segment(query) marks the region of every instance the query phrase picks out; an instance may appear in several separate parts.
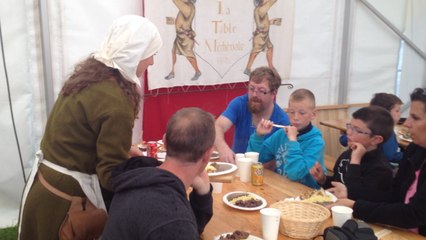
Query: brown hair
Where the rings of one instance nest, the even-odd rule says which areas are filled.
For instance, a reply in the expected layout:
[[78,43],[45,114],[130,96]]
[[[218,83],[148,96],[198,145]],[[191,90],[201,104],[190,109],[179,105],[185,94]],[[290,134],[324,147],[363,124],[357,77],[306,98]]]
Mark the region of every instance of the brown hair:
[[141,97],[137,88],[135,84],[125,79],[118,70],[107,66],[93,58],[94,57],[90,57],[75,66],[74,71],[70,76],[66,82],[65,82],[60,94],[67,96],[76,94],[85,88],[93,84],[103,81],[116,81],[129,101],[134,107],[135,116],[137,116],[139,109],[139,105]]
[[373,97],[370,102],[370,105],[379,106],[384,108],[388,110],[389,111],[391,111],[393,107],[397,104],[402,105],[403,103],[400,98],[395,95],[387,93],[375,93]]
[[277,71],[275,69],[266,67],[258,67],[253,71],[251,72],[249,77],[249,81],[252,81],[256,83],[259,83],[265,79],[268,81],[269,85],[270,91],[276,93],[281,84],[281,78]]
[[410,93],[410,98],[411,102],[416,101],[417,101],[421,102],[424,106],[424,110],[426,113],[426,88],[415,88],[411,94]]
[[170,119],[167,125],[165,140],[167,148],[167,156],[174,157],[187,162],[197,162],[207,150],[213,146],[215,138],[215,121],[213,115],[199,108],[183,108],[175,113]]

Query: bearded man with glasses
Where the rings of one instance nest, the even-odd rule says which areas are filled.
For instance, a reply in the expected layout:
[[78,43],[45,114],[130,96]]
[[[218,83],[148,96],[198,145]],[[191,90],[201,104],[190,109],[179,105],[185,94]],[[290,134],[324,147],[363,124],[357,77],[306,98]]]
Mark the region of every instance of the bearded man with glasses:
[[[248,93],[233,99],[223,113],[217,118],[215,123],[216,129],[216,135],[215,146],[221,157],[221,161],[235,163],[235,153],[242,153],[246,152],[248,141],[251,134],[255,131],[256,127],[262,118],[270,120],[276,124],[285,125],[289,125],[290,123],[288,116],[276,102],[277,91],[281,84],[281,79],[276,70],[266,67],[259,67],[250,74],[248,85]],[[226,143],[224,135],[233,125],[235,128],[232,149]],[[272,135],[279,128],[277,128],[265,137]]]

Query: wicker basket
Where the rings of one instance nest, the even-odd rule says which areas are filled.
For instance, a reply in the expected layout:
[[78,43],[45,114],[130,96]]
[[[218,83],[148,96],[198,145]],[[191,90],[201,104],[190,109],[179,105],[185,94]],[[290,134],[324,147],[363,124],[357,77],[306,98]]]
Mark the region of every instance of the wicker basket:
[[321,232],[323,223],[330,217],[330,211],[326,208],[320,205],[312,203],[296,201],[281,201],[271,205],[270,207],[279,209],[281,210],[280,233],[288,236],[293,238],[306,239],[310,239],[320,234]]

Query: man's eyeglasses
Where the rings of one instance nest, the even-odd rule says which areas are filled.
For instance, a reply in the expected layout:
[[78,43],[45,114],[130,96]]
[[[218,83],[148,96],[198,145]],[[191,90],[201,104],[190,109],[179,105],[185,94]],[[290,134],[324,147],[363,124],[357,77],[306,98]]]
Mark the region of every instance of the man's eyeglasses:
[[372,135],[374,133],[370,132],[366,132],[361,130],[356,127],[352,126],[352,124],[351,123],[347,123],[346,126],[347,129],[349,130],[349,129],[355,133],[358,134]]
[[273,90],[267,91],[267,90],[262,88],[258,89],[256,89],[256,88],[252,86],[248,86],[248,88],[247,88],[249,92],[254,93],[256,92],[257,93],[260,95],[265,95],[269,93],[273,92]]

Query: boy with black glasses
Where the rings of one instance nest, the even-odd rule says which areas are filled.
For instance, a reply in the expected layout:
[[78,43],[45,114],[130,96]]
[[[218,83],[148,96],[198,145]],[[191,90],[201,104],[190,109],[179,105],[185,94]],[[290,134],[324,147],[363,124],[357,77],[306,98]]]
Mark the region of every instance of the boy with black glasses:
[[379,191],[384,192],[391,191],[392,175],[392,171],[388,165],[387,160],[379,147],[385,141],[392,135],[394,123],[391,115],[386,109],[376,106],[370,106],[359,109],[352,114],[352,118],[350,122],[347,126],[348,143],[349,149],[341,154],[337,160],[334,169],[334,176],[325,176],[322,168],[318,163],[310,169],[310,173],[316,180],[321,185],[325,188],[329,188],[338,184],[334,182],[339,182],[345,185],[347,189],[347,196],[351,199],[355,200],[359,199],[375,201],[386,200],[374,198],[370,191]]

